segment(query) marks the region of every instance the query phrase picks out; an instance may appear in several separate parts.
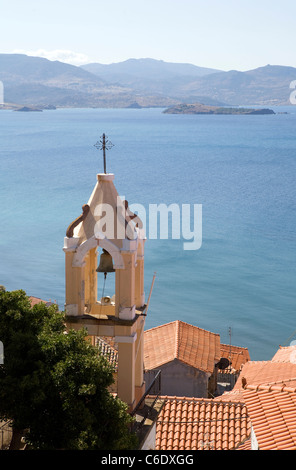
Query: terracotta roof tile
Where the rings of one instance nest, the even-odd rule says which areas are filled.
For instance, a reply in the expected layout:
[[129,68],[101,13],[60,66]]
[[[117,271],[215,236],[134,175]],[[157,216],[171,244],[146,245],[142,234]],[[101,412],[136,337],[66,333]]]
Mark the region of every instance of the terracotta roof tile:
[[246,386],[267,385],[282,384],[288,385],[293,388],[296,384],[296,364],[279,362],[263,361],[250,361],[243,365],[239,376],[232,390],[242,390]]
[[243,392],[244,398],[260,450],[296,450],[296,428],[295,424],[296,418],[296,389],[290,392],[290,388],[273,386],[268,389],[259,385],[256,388],[252,387],[251,390],[248,386]]
[[32,307],[37,304],[42,303],[46,304],[48,306],[53,305],[55,302],[50,301],[52,300],[46,301],[41,299],[33,296],[29,296],[29,299]]
[[216,402],[210,399],[179,397],[161,397],[165,402],[157,420],[156,431],[156,450],[231,450],[237,447],[249,437],[251,427],[246,408],[244,404],[240,403]]
[[283,362],[288,363],[286,362],[296,363],[296,345],[292,345],[294,346],[282,347],[280,346],[278,350],[271,360],[273,362]]
[[30,296],[29,298],[31,305],[32,306],[33,306],[40,303],[45,303],[47,302],[41,299],[36,297]]
[[224,392],[223,394],[212,399],[215,401],[220,401],[235,402],[239,402],[243,403],[244,402],[242,390],[238,389],[239,390],[233,390]]
[[239,445],[236,449],[237,450],[251,450],[251,438],[247,438],[246,440]]
[[144,332],[144,365],[146,370],[150,370],[177,359],[198,369],[208,372],[212,372],[220,357],[220,336],[216,334],[178,320],[173,322],[153,328]]
[[96,344],[99,350],[100,354],[102,354],[114,368],[117,372],[118,368],[118,352],[116,348],[110,344],[110,342],[101,337],[97,337],[96,340]]

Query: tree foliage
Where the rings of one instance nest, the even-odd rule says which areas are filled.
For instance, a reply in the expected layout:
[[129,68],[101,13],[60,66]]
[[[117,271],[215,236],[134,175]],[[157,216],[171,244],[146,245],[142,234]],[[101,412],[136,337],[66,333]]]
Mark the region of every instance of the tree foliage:
[[109,393],[108,388],[113,382],[113,375],[111,366],[86,339],[86,331],[66,330],[64,314],[58,311],[57,306],[53,305],[48,307],[43,303],[32,306],[25,292],[21,290],[10,292],[0,289],[0,339],[4,346],[5,357],[4,363],[0,368],[0,419],[13,421],[13,430],[25,432],[26,440],[33,449],[132,449],[136,444],[135,436],[129,430],[131,419],[123,402]]

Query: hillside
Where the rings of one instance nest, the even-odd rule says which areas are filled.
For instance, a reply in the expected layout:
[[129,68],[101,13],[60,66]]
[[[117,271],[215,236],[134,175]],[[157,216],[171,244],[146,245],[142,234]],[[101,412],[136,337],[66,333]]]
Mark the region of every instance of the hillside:
[[123,62],[118,63],[106,64],[93,63],[81,66],[81,68],[97,75],[109,81],[114,80],[120,80],[122,84],[124,79],[133,79],[131,78],[154,79],[161,80],[179,76],[182,77],[197,77],[206,75],[217,72],[220,70],[201,67],[185,63],[173,63],[147,58],[145,59],[129,59]]
[[38,57],[33,57],[20,54],[0,54],[0,79],[4,85],[4,97],[6,103],[17,103],[22,106],[45,107],[49,105],[59,107],[130,107],[134,108],[147,107],[161,107],[165,108],[179,104],[201,102],[206,105],[219,106],[257,105],[264,106],[290,104],[289,99],[291,91],[289,85],[296,76],[296,68],[270,65],[245,72],[235,71],[223,72],[196,66],[191,64],[177,64],[151,59],[130,59],[124,62],[109,65],[97,64],[90,64],[80,67]]
[[267,66],[244,72],[236,71],[232,71],[212,74],[183,85],[179,90],[179,94],[180,98],[184,98],[190,95],[193,102],[195,96],[197,101],[201,101],[199,97],[210,96],[214,99],[218,99],[228,105],[281,105],[290,104],[289,99],[291,91],[289,87],[292,80],[295,80],[296,74],[296,68],[283,66],[277,66],[267,65]]
[[0,54],[0,75],[1,81],[19,85],[21,80],[22,83],[41,83],[50,86],[62,85],[70,88],[78,85],[78,83],[86,83],[100,87],[106,83],[103,80],[96,76],[79,67],[57,61],[50,61],[44,58],[28,56],[21,54]]
[[168,63],[151,59],[131,59],[124,62],[109,65],[97,64],[90,64],[83,66],[83,69],[96,74],[110,83],[126,86],[143,95],[151,93],[169,97],[180,102],[202,102],[209,105],[280,105],[290,104],[289,99],[290,94],[289,83],[296,78],[296,68],[283,66],[269,65],[245,72],[233,70],[227,72],[199,67],[189,64],[180,64]]
[[[140,96],[152,95],[179,101],[180,97],[179,88],[201,77],[214,73],[220,72],[220,70],[201,67],[190,64],[182,63],[173,63],[147,58],[145,59],[129,59],[123,62],[118,63],[106,64],[93,63],[82,66],[83,69],[96,75],[105,80],[109,83],[117,86],[120,85],[128,88]],[[224,104],[219,101],[209,96],[203,99],[209,104]]]
[[4,85],[4,92],[5,102],[34,106],[42,106],[50,105],[64,107],[125,107],[132,106],[136,103],[140,106],[168,106],[177,102],[162,96],[152,96],[148,93],[143,97],[138,95],[133,90],[123,86],[110,84],[101,78],[79,67],[56,61],[50,61],[43,58],[27,56],[22,54],[0,54],[0,79]]

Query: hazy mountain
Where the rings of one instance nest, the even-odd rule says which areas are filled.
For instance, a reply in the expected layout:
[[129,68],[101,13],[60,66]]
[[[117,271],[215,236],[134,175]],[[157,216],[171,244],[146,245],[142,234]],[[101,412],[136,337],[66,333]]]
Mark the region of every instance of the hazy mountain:
[[210,96],[215,100],[219,100],[230,105],[271,105],[290,104],[289,99],[291,91],[289,87],[291,81],[296,79],[296,68],[283,66],[276,66],[268,65],[256,69],[244,72],[236,71],[232,71],[208,75],[180,86],[178,90],[178,96],[181,98],[191,97],[191,102],[199,101],[204,97]]
[[109,82],[119,82],[122,84],[129,84],[136,79],[149,80],[171,80],[172,78],[183,77],[190,77],[194,78],[210,74],[211,73],[219,72],[220,70],[201,67],[185,63],[171,63],[160,60],[147,58],[145,59],[129,59],[123,62],[108,64],[91,63],[80,67],[104,79]]
[[182,64],[168,63],[163,61],[150,59],[130,59],[123,62],[106,65],[93,63],[81,67],[88,71],[111,83],[128,87],[136,92],[144,95],[148,93],[157,94],[161,96],[167,96],[175,100],[188,103],[201,102],[210,105],[228,104],[233,105],[257,105],[289,104],[290,91],[289,86],[291,81],[296,79],[296,68],[290,67],[269,65],[252,70],[243,72],[233,70],[228,72],[204,68],[189,64]]
[[177,64],[151,59],[130,59],[124,62],[109,65],[95,64],[79,67],[56,61],[50,61],[43,58],[27,56],[22,54],[0,54],[0,79],[4,85],[4,97],[6,102],[37,106],[47,105],[77,107],[139,107],[151,106],[166,107],[180,103],[193,103],[200,102],[206,105],[263,105],[288,104],[291,91],[289,87],[291,81],[296,79],[296,68],[270,65],[245,72],[235,71],[223,72],[187,64]]
[[79,67],[57,61],[50,61],[44,58],[28,56],[21,54],[0,54],[0,77],[3,82],[8,82],[11,84],[20,84],[20,82],[41,83],[50,86],[62,85],[68,87],[75,86],[79,83],[88,83],[97,86],[102,86],[106,83],[103,80],[96,76]]
[[218,72],[220,70],[201,67],[185,63],[173,63],[147,58],[145,59],[129,59],[123,62],[108,64],[93,63],[81,66],[83,69],[96,75],[110,83],[127,87],[139,93],[146,94],[154,93],[173,98],[178,94],[178,88],[200,77]]
[[16,103],[39,106],[49,104],[57,106],[90,107],[121,107],[137,105],[144,106],[167,106],[177,101],[161,96],[150,96],[151,92],[146,93],[144,97],[138,95],[134,90],[124,86],[109,84],[104,80],[82,68],[57,61],[51,61],[44,58],[33,57],[22,54],[0,54],[0,80],[4,83],[5,103]]

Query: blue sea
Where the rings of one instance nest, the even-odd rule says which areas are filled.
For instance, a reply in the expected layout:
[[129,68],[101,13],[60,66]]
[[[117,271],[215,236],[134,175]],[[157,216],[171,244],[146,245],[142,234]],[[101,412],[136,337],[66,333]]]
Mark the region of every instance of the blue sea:
[[103,171],[102,153],[93,146],[104,132],[115,146],[107,154],[107,171],[115,174],[114,182],[119,194],[126,197],[130,204],[141,204],[148,209],[149,204],[202,204],[202,244],[199,250],[184,251],[182,239],[148,239],[145,246],[145,291],[148,298],[154,271],[156,276],[146,320],[146,329],[178,319],[219,334],[222,342],[248,348],[252,360],[270,360],[280,345],[288,345],[296,336],[296,259],[295,252],[296,230],[296,133],[296,105],[284,108],[274,108],[276,115],[204,115],[170,115],[162,113],[162,109],[61,109],[27,113],[0,110],[0,194],[1,208],[0,231],[0,282],[8,290],[23,289],[30,295],[57,302],[63,310],[65,293],[63,241],[67,227],[81,212],[82,205],[87,202],[96,182],[96,174]]

